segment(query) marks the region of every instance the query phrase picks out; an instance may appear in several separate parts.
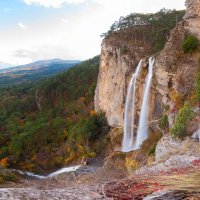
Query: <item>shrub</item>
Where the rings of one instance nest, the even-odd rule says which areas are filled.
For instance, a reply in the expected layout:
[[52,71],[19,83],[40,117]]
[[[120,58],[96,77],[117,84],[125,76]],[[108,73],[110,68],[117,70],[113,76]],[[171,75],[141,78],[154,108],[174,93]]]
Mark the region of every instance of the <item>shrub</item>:
[[168,117],[165,113],[165,115],[163,115],[160,121],[160,128],[164,130],[165,129],[169,127]]
[[129,173],[131,173],[137,169],[138,167],[139,169],[140,163],[136,160],[131,157],[132,156],[127,156],[125,160],[125,165]]
[[195,36],[189,35],[188,34],[185,38],[182,46],[184,53],[191,53],[197,49],[199,42],[198,40]]
[[175,90],[171,90],[169,96],[175,104],[175,108],[181,108],[183,106],[184,100],[184,96],[176,91]]
[[195,100],[196,102],[200,102],[200,70],[197,75],[196,81],[195,84]]
[[171,133],[172,137],[182,139],[188,135],[187,128],[188,124],[194,117],[194,113],[192,109],[191,105],[187,100],[184,104],[183,108],[181,108],[179,112],[176,120],[171,130]]
[[13,172],[11,172],[3,170],[3,171],[0,172],[0,185],[5,183],[8,182],[17,182],[18,181],[20,177]]
[[158,132],[151,132],[148,139],[144,141],[142,145],[141,146],[141,152],[145,154],[148,158],[148,156],[153,156],[155,153],[156,146],[158,142],[161,138],[162,137],[162,133]]

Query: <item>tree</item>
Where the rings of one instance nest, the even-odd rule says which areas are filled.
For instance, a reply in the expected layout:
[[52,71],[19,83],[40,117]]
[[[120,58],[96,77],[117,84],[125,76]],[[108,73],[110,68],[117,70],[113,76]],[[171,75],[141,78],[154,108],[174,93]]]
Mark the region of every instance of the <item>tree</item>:
[[188,133],[187,128],[189,123],[194,117],[195,116],[190,103],[187,100],[184,104],[183,108],[181,108],[179,112],[176,120],[171,130],[171,135],[175,138],[177,138],[182,139],[188,135]]

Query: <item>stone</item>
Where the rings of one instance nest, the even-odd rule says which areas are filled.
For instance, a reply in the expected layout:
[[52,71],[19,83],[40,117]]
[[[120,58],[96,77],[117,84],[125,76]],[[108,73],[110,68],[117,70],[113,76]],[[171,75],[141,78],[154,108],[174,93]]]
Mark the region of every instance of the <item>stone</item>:
[[173,155],[168,159],[159,163],[155,163],[151,166],[144,166],[134,172],[134,175],[136,175],[140,176],[144,174],[152,175],[155,174],[155,175],[161,173],[173,173],[175,169],[176,171],[185,169],[198,167],[199,166],[195,166],[194,162],[200,160],[200,156],[179,155],[177,153],[177,155]]
[[192,138],[192,139],[196,139],[200,144],[200,129],[197,130],[197,131],[193,133]]
[[194,35],[199,39],[200,39],[200,8],[200,0],[187,0],[186,3],[186,8],[187,6],[185,17],[184,15],[185,23],[185,28],[187,31],[188,32]]
[[187,10],[186,8],[186,13],[184,17],[184,19],[193,18],[200,17],[200,0],[186,0],[186,3],[185,3]]
[[167,160],[171,155],[175,155],[179,154],[180,155],[195,156],[199,156],[200,154],[200,147],[199,143],[195,141],[190,138],[188,138],[182,141],[178,140],[174,140],[169,134],[165,136],[158,142],[158,143],[156,147],[155,156],[155,160],[157,163],[163,161]]
[[142,199],[145,200],[162,200],[160,199],[165,200],[181,200],[185,198],[185,195],[183,191],[176,191],[166,190],[163,190],[155,192],[154,193],[149,195]]

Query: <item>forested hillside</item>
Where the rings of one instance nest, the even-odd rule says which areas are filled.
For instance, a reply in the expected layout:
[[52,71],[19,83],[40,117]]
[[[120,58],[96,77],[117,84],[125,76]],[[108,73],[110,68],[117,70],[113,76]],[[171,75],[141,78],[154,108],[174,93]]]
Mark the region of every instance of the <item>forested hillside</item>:
[[[119,42],[121,40],[124,42],[128,41],[130,45],[138,44],[142,46],[147,46],[147,44],[151,46],[155,52],[157,52],[163,49],[166,42],[169,37],[170,32],[182,19],[185,13],[185,10],[180,11],[163,9],[158,12],[154,14],[154,13],[147,14],[133,13],[125,17],[119,17],[121,18],[112,25],[107,33],[102,34],[102,36],[113,38]],[[124,48],[124,53],[127,53],[128,49]],[[123,48],[123,45],[120,47]]]
[[[67,164],[75,160],[81,159],[84,156],[89,158],[94,156],[100,152],[101,146],[105,144],[107,137],[102,137],[108,130],[106,120],[103,114],[98,114],[94,111],[93,100],[98,73],[99,63],[99,56],[75,66],[63,73],[38,83],[23,85],[18,85],[14,87],[5,88],[1,88],[0,93],[1,97],[0,102],[0,156],[1,162],[4,166],[24,169],[37,172],[47,171]],[[37,103],[40,103],[42,112],[39,110]],[[36,102],[36,94],[41,102]],[[98,138],[98,144],[96,142]]]

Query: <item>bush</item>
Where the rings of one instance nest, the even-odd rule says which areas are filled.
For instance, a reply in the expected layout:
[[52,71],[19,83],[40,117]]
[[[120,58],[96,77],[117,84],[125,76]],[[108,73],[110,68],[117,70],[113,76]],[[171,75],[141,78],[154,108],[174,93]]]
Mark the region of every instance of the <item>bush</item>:
[[[79,156],[79,157],[83,156],[88,157],[93,157],[95,153],[99,153],[99,150],[103,151],[102,150],[107,143],[106,138],[104,138],[108,132],[109,130],[109,126],[107,125],[107,121],[105,116],[102,112],[98,114],[93,114],[90,116],[84,119],[82,119],[71,127],[69,130],[68,144],[70,145],[70,151],[68,152],[72,151],[76,152]],[[101,148],[101,149],[98,148],[102,147]]]
[[195,84],[195,100],[196,102],[200,102],[200,72],[198,72]]
[[127,156],[125,160],[125,165],[129,173],[131,173],[137,169],[139,168],[140,164],[137,160],[132,158],[131,156]]
[[182,107],[184,103],[184,96],[176,91],[175,90],[171,90],[169,96],[175,104],[175,108],[178,109]]
[[165,113],[165,115],[163,115],[160,121],[160,128],[164,130],[165,129],[169,127],[168,117]]
[[0,172],[0,185],[3,184],[5,184],[7,182],[16,182],[21,178],[13,172],[4,171],[4,170]]
[[171,134],[173,138],[177,138],[182,139],[188,135],[187,127],[189,122],[194,118],[194,113],[192,109],[191,105],[187,100],[184,104],[183,108],[181,108],[179,112],[176,120],[171,130]]
[[153,156],[155,153],[156,146],[158,142],[161,138],[162,137],[162,133],[158,132],[152,133],[154,132],[151,132],[148,139],[144,141],[142,145],[141,146],[141,152],[145,154],[148,158],[148,156]]
[[189,35],[188,34],[185,38],[182,46],[184,53],[191,53],[197,49],[199,42],[198,40],[195,36]]

